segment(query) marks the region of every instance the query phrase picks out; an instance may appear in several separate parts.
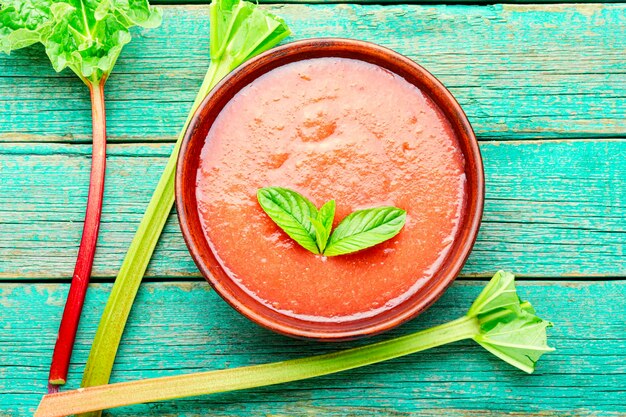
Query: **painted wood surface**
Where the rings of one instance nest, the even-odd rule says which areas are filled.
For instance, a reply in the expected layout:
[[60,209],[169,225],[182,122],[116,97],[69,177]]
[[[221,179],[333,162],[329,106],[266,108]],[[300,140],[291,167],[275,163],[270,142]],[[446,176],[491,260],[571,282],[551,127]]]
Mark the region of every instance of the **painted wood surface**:
[[[343,416],[440,416],[444,408],[446,416],[617,416],[626,413],[626,323],[618,319],[626,308],[626,285],[623,281],[594,283],[582,282],[566,284],[549,282],[520,282],[519,294],[533,303],[540,314],[555,324],[549,331],[550,342],[558,350],[543,357],[535,374],[527,375],[500,361],[472,342],[461,342],[423,353],[329,377],[242,392],[112,410],[109,416]],[[235,312],[202,282],[144,284],[132,314],[116,364],[113,379],[120,381],[268,362],[327,352],[361,343],[324,344],[292,340],[261,329]],[[23,416],[31,414],[45,388],[45,381],[57,324],[68,286],[64,284],[0,284],[2,311],[0,318],[0,415]],[[377,336],[377,340],[438,324],[462,316],[485,282],[462,282],[456,284],[424,315],[387,335]],[[69,378],[71,387],[76,387],[110,284],[91,285]]]
[[[576,141],[483,142],[481,146],[486,172],[487,198],[484,217],[478,240],[464,271],[465,276],[488,276],[497,268],[511,269],[524,276],[556,278],[626,276],[626,186],[626,140]],[[5,144],[0,149],[0,253],[0,279],[38,279],[71,277],[81,231],[89,179],[90,149],[87,145],[37,144]],[[148,145],[109,145],[108,167],[102,225],[93,275],[100,277],[114,277],[120,265],[171,149],[168,144]],[[188,253],[173,214],[148,271],[149,276],[166,277],[197,276],[198,272]]]
[[[626,102],[625,61],[626,41],[626,4],[492,5],[417,5],[273,4],[264,7],[286,18],[299,39],[317,36],[342,36],[374,41],[404,53],[437,75],[459,99],[479,136],[486,169],[487,201],[479,239],[462,277],[487,277],[500,267],[537,280],[520,282],[520,294],[534,303],[541,314],[556,324],[548,334],[557,351],[544,357],[535,375],[528,376],[498,361],[469,341],[343,374],[276,387],[114,410],[110,416],[386,416],[515,417],[626,416],[626,281],[618,279],[626,277],[626,139]],[[54,74],[39,47],[0,56],[0,417],[30,416],[44,391],[52,348],[68,285],[48,282],[69,279],[77,248],[86,197],[89,166],[90,119],[88,93],[72,73]],[[171,148],[171,142],[176,136],[208,64],[208,15],[206,6],[166,6],[162,28],[137,32],[137,38],[126,48],[107,87],[109,140],[108,175],[101,239],[96,257],[95,276],[108,281],[115,275]],[[259,328],[234,312],[199,279],[172,214],[147,275],[154,281],[143,285],[116,363],[115,381],[260,363],[325,352],[364,342],[327,345],[287,339]],[[457,282],[427,314],[388,335],[402,334],[461,316],[485,282],[465,280]],[[91,285],[70,377],[70,387],[76,387],[111,284]]]
[[[626,5],[580,4],[553,5],[425,6],[408,5],[370,6],[342,5],[271,5],[266,8],[286,18],[295,34],[291,39],[325,36],[351,37],[377,42],[407,55],[423,65],[442,80],[459,99],[480,138],[513,139],[528,138],[614,137],[626,134],[626,84],[623,71],[626,46]],[[208,10],[206,6],[167,6],[162,28],[137,32],[135,40],[126,47],[107,86],[108,132],[110,141],[132,141],[171,140],[176,136],[208,65]],[[89,99],[86,89],[74,75],[68,72],[58,75],[53,72],[41,48],[36,47],[0,57],[0,140],[73,142],[90,141]]]

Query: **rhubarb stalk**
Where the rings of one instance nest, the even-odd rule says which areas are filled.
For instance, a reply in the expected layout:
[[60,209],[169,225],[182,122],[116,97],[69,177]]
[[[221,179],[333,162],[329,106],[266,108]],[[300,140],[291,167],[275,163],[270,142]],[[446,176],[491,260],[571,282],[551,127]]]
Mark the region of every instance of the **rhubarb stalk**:
[[103,78],[97,85],[89,83],[92,108],[92,160],[89,189],[81,242],[67,300],[60,325],[49,375],[50,391],[55,391],[55,386],[65,384],[72,351],[92,268],[96,247],[101,215],[104,189],[106,158],[106,123],[104,97],[104,86],[105,82]]
[[161,23],[161,12],[151,7],[147,0],[110,0],[106,2],[79,0],[0,0],[0,51],[7,53],[39,42],[43,45],[54,69],[59,72],[66,68],[72,70],[90,89],[92,108],[92,133],[93,137],[92,160],[87,206],[81,241],[74,272],[55,347],[49,377],[49,390],[53,392],[66,382],[74,341],[91,272],[96,248],[103,199],[106,153],[106,139],[104,93],[104,86],[122,49],[132,39],[129,30],[132,26],[155,27]]
[[282,20],[262,10],[255,4],[240,0],[214,0],[210,7],[210,65],[166,166],[130,246],[114,284],[97,330],[83,376],[82,387],[107,384],[109,380],[116,354],[128,316],[145,271],[155,248],[162,230],[174,204],[174,182],[177,158],[186,129],[198,107],[214,86],[225,76],[242,63],[276,45],[291,33]]
[[328,354],[268,364],[127,382],[82,389],[44,396],[34,417],[55,417],[141,403],[158,401],[259,387],[316,377],[369,365],[465,339],[472,339],[499,358],[525,372],[532,373],[538,360],[544,353],[555,350],[548,346],[546,330],[551,324],[536,315],[530,303],[520,300],[517,294],[512,273],[498,271],[476,299],[466,314],[458,319],[423,331],[369,345]]

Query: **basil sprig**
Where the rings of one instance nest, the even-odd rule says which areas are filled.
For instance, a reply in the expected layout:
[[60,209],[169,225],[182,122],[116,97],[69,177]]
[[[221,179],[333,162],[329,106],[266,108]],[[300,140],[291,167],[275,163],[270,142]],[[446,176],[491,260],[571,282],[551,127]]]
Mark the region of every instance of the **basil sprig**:
[[326,256],[334,256],[352,253],[371,247],[390,239],[398,234],[406,222],[406,212],[400,208],[388,206],[364,209],[353,212],[344,219],[331,234],[335,211],[335,201],[331,200],[326,203],[318,210],[310,200],[295,191],[280,187],[266,187],[258,190],[257,197],[260,205],[269,217],[289,236],[304,248],[316,254],[322,254]]

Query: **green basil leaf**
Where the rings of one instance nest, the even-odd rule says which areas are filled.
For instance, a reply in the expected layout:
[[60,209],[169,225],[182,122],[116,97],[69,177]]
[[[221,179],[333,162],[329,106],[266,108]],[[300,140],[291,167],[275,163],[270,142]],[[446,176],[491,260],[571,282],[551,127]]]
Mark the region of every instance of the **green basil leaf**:
[[317,218],[323,225],[328,232],[329,236],[332,229],[335,213],[336,205],[334,200],[330,200],[322,206],[319,210],[318,216]]
[[323,253],[327,243],[330,234],[330,230],[326,229],[323,223],[318,220],[314,218],[309,218],[314,228],[317,247],[319,251],[319,253]]
[[336,205],[334,200],[330,200],[321,207],[316,218],[310,218],[315,230],[316,242],[320,253],[323,253],[328,241],[332,228],[335,212]]
[[150,6],[147,0],[0,0],[0,50],[6,52],[40,42],[45,46],[46,52],[55,70],[60,71],[68,67],[84,81],[95,83],[106,78],[111,71],[124,45],[131,40],[129,28],[136,25],[148,28],[158,26],[161,21],[161,11]]
[[316,254],[320,253],[317,244],[315,227],[310,219],[317,219],[318,211],[314,204],[303,196],[296,192],[285,188],[277,187],[266,187],[258,190],[257,197],[260,205],[270,218],[290,237],[306,249]]
[[356,211],[346,217],[339,225],[330,237],[328,244],[323,255],[329,256],[333,256],[351,253],[374,246],[387,240],[398,234],[404,225],[406,220],[406,211],[395,207],[381,207]]

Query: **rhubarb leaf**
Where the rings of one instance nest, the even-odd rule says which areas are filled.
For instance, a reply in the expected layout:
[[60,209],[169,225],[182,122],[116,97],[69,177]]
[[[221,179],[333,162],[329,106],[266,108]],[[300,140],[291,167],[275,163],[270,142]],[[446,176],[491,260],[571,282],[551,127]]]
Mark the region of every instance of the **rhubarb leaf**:
[[5,0],[0,2],[0,50],[8,55],[11,51],[29,46],[40,41],[42,32],[46,32],[49,28],[50,6],[52,2],[43,0],[37,1],[22,0],[18,1],[14,0]]
[[519,298],[516,292],[514,281],[514,275],[508,272],[502,271],[498,271],[473,303],[468,312],[468,315],[476,315],[486,313],[495,309],[519,304]]
[[518,368],[528,373],[532,373],[535,368],[535,364],[544,353],[555,350],[547,345],[547,337],[546,328],[551,327],[551,323],[523,310],[514,320],[508,322],[500,321],[490,330],[474,337],[474,340],[486,349],[501,359]]
[[535,315],[535,311],[528,302],[521,301],[516,291],[513,273],[498,271],[476,299],[467,313],[468,317],[476,317],[480,325],[481,332],[472,338],[486,349],[501,359],[526,372],[533,373],[536,363],[543,354],[554,349],[548,346],[546,330],[552,324]]
[[390,239],[397,235],[405,224],[406,218],[406,211],[395,207],[380,207],[355,211],[346,217],[338,226],[333,233],[330,238],[324,254],[327,256],[333,256],[351,253],[371,247]]
[[319,253],[316,241],[316,232],[311,219],[317,219],[318,211],[314,204],[302,195],[292,190],[279,187],[266,187],[258,190],[257,195],[259,203],[262,208],[271,219],[290,237],[306,249],[314,253]]
[[0,20],[2,24],[0,31],[0,50],[7,52],[39,42],[43,44],[54,69],[59,72],[68,67],[84,81],[94,84],[107,77],[110,73],[124,45],[132,39],[129,30],[134,25],[148,28],[159,26],[161,19],[161,11],[150,6],[146,0],[68,0],[59,1],[5,0],[1,3]]
[[224,0],[211,3],[211,34],[210,55],[212,61],[221,61],[227,63],[229,72],[242,62],[276,45],[291,33],[283,20],[267,12],[259,12],[256,5],[249,2],[233,0]]

